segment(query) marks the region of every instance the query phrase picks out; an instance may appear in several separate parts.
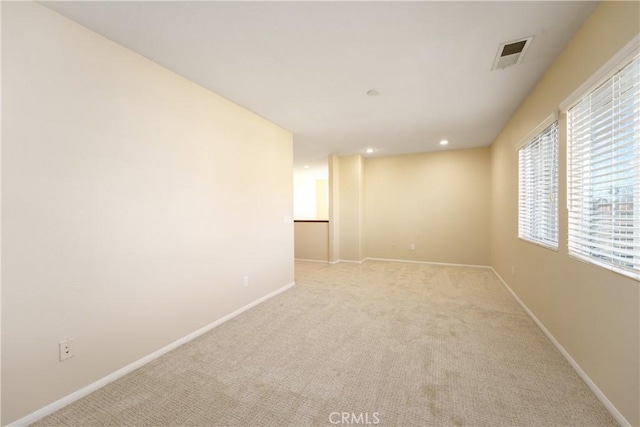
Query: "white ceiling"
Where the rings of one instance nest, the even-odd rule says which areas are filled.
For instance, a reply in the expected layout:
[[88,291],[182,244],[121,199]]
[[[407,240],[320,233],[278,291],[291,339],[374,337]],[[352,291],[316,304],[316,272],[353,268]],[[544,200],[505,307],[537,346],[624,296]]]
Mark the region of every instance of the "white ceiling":
[[[376,147],[376,156],[440,150],[439,139],[447,138],[450,150],[489,145],[523,99],[594,8],[597,2],[562,1],[536,2],[208,2],[109,2],[75,1],[42,3],[75,21],[278,124],[294,133],[295,167],[323,165],[329,152],[341,155],[360,153],[367,147]],[[521,64],[502,70],[490,71],[500,43],[529,36],[535,36]],[[373,87],[381,92],[376,98],[365,95]]]

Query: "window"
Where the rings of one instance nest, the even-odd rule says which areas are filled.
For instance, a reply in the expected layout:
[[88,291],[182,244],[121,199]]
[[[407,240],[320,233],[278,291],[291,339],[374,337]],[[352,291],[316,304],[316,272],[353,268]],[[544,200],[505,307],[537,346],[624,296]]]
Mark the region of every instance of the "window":
[[640,280],[640,55],[616,67],[613,75],[573,105],[567,112],[568,148],[568,248],[570,255]]
[[558,187],[558,122],[554,122],[519,149],[519,213],[518,234],[520,238],[554,249],[558,249],[558,205],[557,201]]

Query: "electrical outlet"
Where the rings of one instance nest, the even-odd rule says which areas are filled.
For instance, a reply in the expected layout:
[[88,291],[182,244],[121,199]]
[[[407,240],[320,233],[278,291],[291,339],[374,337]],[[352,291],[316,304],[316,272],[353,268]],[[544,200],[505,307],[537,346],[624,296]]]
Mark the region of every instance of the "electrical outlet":
[[415,245],[416,244],[412,243],[410,245],[410,250],[413,250],[411,251],[415,250]]
[[249,276],[244,276],[243,281],[243,286],[246,287],[249,285]]
[[67,338],[59,343],[59,361],[63,361],[74,356],[75,355],[73,343],[73,338]]

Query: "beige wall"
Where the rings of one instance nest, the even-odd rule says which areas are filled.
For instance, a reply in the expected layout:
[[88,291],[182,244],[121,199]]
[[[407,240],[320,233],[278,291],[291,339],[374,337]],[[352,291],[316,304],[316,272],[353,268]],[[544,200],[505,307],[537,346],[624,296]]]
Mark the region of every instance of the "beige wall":
[[[2,323],[2,303],[1,305],[2,297],[2,244],[0,243],[0,426],[2,423],[2,404],[1,406],[2,398],[2,371],[1,367],[2,351],[2,341],[1,337]],[[2,138],[0,135],[0,190],[2,187],[2,166],[1,151],[2,153],[1,145]],[[2,199],[0,196],[0,242],[2,241],[2,207],[1,209]],[[3,10],[2,2],[0,2],[0,43],[2,38],[2,8]],[[1,53],[2,49],[0,47],[0,81],[2,81],[2,57]],[[2,123],[2,115],[0,112],[0,132],[3,128]],[[0,82],[0,100],[2,97],[2,85]]]
[[640,31],[640,11],[638,2],[602,2],[513,116],[492,146],[492,232],[491,263],[510,286],[632,425],[640,425],[640,328],[640,287],[637,281],[568,257],[567,251],[566,172],[566,141],[564,116],[560,117],[559,251],[555,252],[517,239],[517,184],[518,180],[516,143],[547,116],[558,109],[559,103],[581,84]]
[[311,220],[316,219],[317,212],[316,199],[316,181],[313,177],[298,173],[294,173],[293,181],[294,183],[294,219],[301,220]]
[[363,158],[359,154],[337,158],[337,166],[339,170],[337,205],[338,220],[336,225],[338,229],[337,259],[347,261],[360,261],[364,258],[362,244],[362,206],[364,190],[363,176],[364,172]]
[[328,180],[317,177],[311,174],[295,173],[293,178],[294,184],[294,219],[299,220],[328,220],[328,202],[327,198],[328,190]]
[[316,220],[328,220],[328,179],[316,179]]
[[327,179],[319,178],[312,174],[299,173],[295,173],[293,178],[294,184],[294,219],[299,220],[328,220]]
[[299,260],[329,261],[329,226],[328,222],[304,222],[296,221],[294,229],[295,241],[295,258]]
[[328,193],[329,203],[328,207],[329,225],[329,262],[336,262],[339,258],[338,254],[339,234],[339,185],[340,181],[339,164],[339,157],[333,154],[328,156],[328,170],[329,174],[328,179]]
[[[365,166],[364,241],[366,257],[481,265],[489,265],[490,159],[490,152],[488,148],[460,150],[366,159]],[[410,249],[411,244],[415,244],[415,250]]]
[[[292,215],[292,134],[35,3],[3,2],[2,19],[2,187],[2,388],[3,424],[16,420],[127,365],[293,281],[293,224],[283,222],[284,215]],[[58,362],[58,341],[73,335],[77,355],[64,362]],[[250,276],[250,286],[242,287],[243,275]]]

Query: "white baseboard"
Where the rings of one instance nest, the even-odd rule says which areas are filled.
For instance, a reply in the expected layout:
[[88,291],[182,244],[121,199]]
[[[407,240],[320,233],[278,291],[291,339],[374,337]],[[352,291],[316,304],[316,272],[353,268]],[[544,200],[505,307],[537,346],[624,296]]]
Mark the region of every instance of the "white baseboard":
[[8,425],[7,427],[24,427],[80,399],[152,361],[224,323],[267,300],[295,286],[295,281],[284,286],[252,302],[193,332],[130,364],[102,378],[97,381],[50,404]]
[[548,338],[565,358],[576,372],[606,408],[622,427],[631,427],[631,425],[593,381],[584,371],[580,366],[556,339],[544,325],[516,294],[494,268],[490,267],[491,269],[514,298]]
[[485,265],[459,264],[453,263],[446,263],[423,261],[410,260],[398,259],[378,258],[372,257],[367,257],[359,261],[347,260],[340,259],[333,261],[329,261],[329,264],[348,263],[361,264],[367,261],[399,262],[403,263],[407,263],[424,264],[445,266],[466,267],[474,268],[493,269],[489,266]]
[[307,259],[295,258],[295,261],[308,262],[312,262],[319,263],[328,264],[331,263],[327,260],[321,260]]
[[380,258],[368,257],[363,260],[364,261],[370,260],[373,261],[396,262],[411,263],[424,264],[445,266],[468,267],[473,268],[477,268],[492,269],[492,267],[484,265],[459,264],[453,263],[445,263],[435,262],[421,261],[409,260]]

